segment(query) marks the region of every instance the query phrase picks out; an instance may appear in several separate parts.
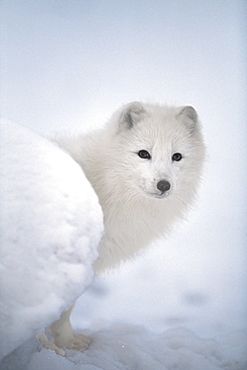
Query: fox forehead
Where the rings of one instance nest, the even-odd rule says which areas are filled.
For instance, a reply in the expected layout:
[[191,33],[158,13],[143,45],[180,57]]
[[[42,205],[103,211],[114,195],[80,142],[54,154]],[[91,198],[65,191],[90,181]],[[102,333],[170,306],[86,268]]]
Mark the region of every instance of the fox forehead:
[[174,149],[178,150],[190,146],[191,138],[187,129],[181,122],[177,122],[175,119],[171,122],[166,120],[162,122],[155,120],[150,119],[146,120],[139,123],[131,130],[125,134],[125,140],[128,146],[134,146],[137,148],[144,147],[140,149],[152,149],[158,152],[168,151]]

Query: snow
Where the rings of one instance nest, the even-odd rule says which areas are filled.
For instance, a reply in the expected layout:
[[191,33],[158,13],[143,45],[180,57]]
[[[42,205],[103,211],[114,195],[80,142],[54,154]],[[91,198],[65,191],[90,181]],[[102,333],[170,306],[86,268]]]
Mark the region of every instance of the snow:
[[97,248],[103,229],[103,223],[101,209],[98,203],[97,197],[80,168],[69,156],[46,140],[27,129],[10,121],[1,119],[1,160],[0,164],[1,182],[1,224],[0,255],[1,263],[0,267],[1,293],[1,324],[0,328],[1,338],[1,358],[21,344],[31,336],[37,333],[60,316],[61,312],[69,306],[83,292],[93,278],[92,263],[97,257]]
[[[14,343],[9,331],[1,342],[12,341],[12,347],[23,344],[3,360],[2,369],[35,370],[107,369],[188,370],[214,369],[243,370],[247,369],[247,317],[246,190],[247,186],[246,165],[246,4],[245,0],[227,1],[190,1],[128,0],[121,2],[96,0],[92,2],[35,0],[35,2],[1,0],[1,66],[0,70],[1,90],[1,114],[23,124],[31,130],[41,134],[52,131],[88,131],[103,124],[118,107],[125,103],[137,100],[195,106],[202,123],[207,149],[206,168],[197,204],[188,217],[188,221],[166,240],[160,240],[146,252],[117,271],[102,278],[96,278],[77,300],[72,316],[73,327],[79,332],[89,335],[93,341],[89,349],[81,353],[67,352],[67,357],[61,357],[41,347],[34,337],[28,339],[37,326],[27,328],[33,317],[28,316],[23,328],[22,339]],[[49,229],[40,227],[39,232],[48,244]],[[56,316],[60,310],[50,300],[48,308]],[[20,154],[16,159],[21,176],[24,165]],[[22,277],[18,291],[31,289],[30,283],[24,285]],[[49,314],[42,311],[39,315],[46,325]],[[42,156],[49,155],[48,163],[54,156],[46,149]],[[71,299],[60,296],[61,306]],[[66,170],[66,182],[69,178],[71,165]],[[36,206],[27,220],[34,219]],[[13,219],[21,220],[18,214],[13,214]],[[28,229],[26,235],[31,235],[33,229]],[[50,212],[46,218],[56,217]],[[18,225],[11,223],[12,231]],[[18,299],[25,297],[17,292]],[[69,205],[65,202],[63,210]]]
[[136,369],[145,370],[157,369],[168,370],[174,369],[181,370],[214,370],[223,369],[242,370],[246,369],[246,342],[247,338],[246,333],[232,333],[221,337],[217,339],[202,339],[190,330],[184,328],[170,329],[161,334],[154,333],[147,330],[142,327],[124,325],[114,325],[101,330],[92,332],[88,331],[85,333],[90,336],[92,342],[89,348],[83,352],[66,351],[66,358],[57,355],[42,348],[32,339],[27,342],[10,356],[4,359],[2,366],[8,366],[8,369],[29,370],[43,370],[63,369],[70,370],[74,369],[93,370],[107,370],[111,369],[128,370]]

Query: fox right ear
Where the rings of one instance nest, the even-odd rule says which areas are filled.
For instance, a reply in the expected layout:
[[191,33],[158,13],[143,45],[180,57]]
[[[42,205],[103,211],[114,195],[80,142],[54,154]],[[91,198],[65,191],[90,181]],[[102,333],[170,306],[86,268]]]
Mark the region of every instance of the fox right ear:
[[134,127],[135,123],[139,122],[143,117],[143,115],[147,113],[146,112],[143,106],[138,102],[134,102],[127,104],[122,111],[120,115],[120,119],[119,120],[120,126],[130,129]]

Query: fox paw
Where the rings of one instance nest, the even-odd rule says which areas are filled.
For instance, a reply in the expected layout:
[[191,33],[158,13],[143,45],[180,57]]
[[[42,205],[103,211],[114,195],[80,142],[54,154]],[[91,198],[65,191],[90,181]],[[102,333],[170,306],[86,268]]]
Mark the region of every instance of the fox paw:
[[49,340],[44,332],[41,333],[35,336],[45,348],[49,349],[62,356],[65,356],[65,352],[64,349],[66,349],[80,351],[87,349],[90,343],[90,339],[85,336],[86,335],[72,333],[74,334],[66,338],[52,338],[52,340]]

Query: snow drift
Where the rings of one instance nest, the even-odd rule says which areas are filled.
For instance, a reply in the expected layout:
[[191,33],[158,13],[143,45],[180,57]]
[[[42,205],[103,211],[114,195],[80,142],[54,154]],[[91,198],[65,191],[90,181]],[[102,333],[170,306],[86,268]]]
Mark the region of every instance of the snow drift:
[[92,264],[97,257],[97,248],[103,229],[102,213],[95,193],[78,165],[65,153],[48,141],[25,128],[10,121],[1,119],[1,132],[0,165],[1,183],[0,202],[1,206],[0,223],[1,230],[0,239],[0,267],[1,295],[0,314],[1,318],[0,331],[1,335],[0,358],[4,356],[55,320],[59,318],[61,312],[69,306],[84,290],[91,280],[93,275]]

